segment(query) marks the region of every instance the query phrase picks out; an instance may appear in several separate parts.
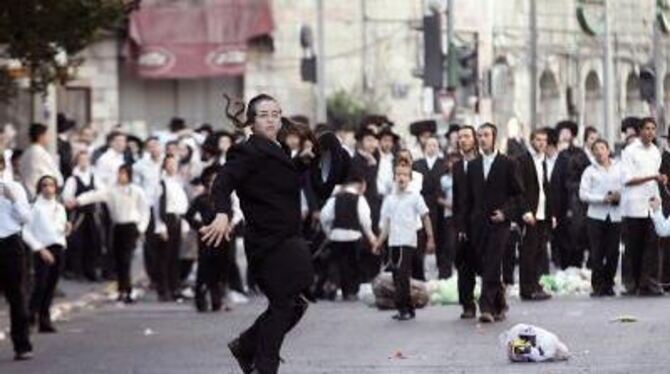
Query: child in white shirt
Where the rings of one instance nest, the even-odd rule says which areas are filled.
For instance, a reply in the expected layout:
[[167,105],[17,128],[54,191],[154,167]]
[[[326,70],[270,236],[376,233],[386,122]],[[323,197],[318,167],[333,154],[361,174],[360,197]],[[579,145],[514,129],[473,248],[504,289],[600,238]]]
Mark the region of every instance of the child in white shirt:
[[34,286],[30,302],[30,317],[32,323],[39,322],[39,333],[52,333],[56,332],[51,320],[50,309],[58,280],[66,246],[66,236],[70,226],[67,220],[65,208],[58,200],[56,178],[51,176],[43,176],[38,181],[36,189],[36,198],[31,210],[31,220],[23,227],[23,239],[35,253],[34,264]]
[[410,277],[413,259],[417,250],[417,237],[416,222],[420,219],[426,231],[427,239],[426,249],[429,254],[434,252],[435,246],[431,223],[428,215],[429,211],[420,193],[409,189],[412,176],[411,162],[404,158],[400,158],[395,168],[395,180],[397,188],[390,194],[385,197],[382,205],[380,221],[381,232],[377,245],[372,248],[375,253],[379,252],[380,245],[388,238],[389,258],[391,263],[396,294],[395,299],[398,312],[393,318],[400,321],[410,320],[416,316],[410,297]]

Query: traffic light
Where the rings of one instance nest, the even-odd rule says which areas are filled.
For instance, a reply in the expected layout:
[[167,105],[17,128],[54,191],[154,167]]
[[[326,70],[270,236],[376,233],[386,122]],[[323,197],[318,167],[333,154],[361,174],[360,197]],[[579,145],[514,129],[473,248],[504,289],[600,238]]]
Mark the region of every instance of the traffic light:
[[444,57],[442,49],[442,44],[441,21],[439,12],[431,15],[425,16],[423,20],[424,57],[424,67],[423,76],[424,86],[439,88],[443,87],[443,77]]
[[478,54],[476,46],[455,46],[455,45],[450,48],[448,59],[449,88],[455,89],[461,87],[466,87],[477,86],[478,76]]

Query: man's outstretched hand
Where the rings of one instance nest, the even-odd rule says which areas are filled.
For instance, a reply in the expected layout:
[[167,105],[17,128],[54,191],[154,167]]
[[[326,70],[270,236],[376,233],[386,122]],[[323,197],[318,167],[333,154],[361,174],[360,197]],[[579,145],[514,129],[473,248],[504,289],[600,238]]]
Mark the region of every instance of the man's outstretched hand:
[[219,213],[209,225],[202,227],[199,231],[202,236],[203,242],[209,246],[214,247],[218,247],[224,239],[230,241],[231,226],[227,215],[223,213]]

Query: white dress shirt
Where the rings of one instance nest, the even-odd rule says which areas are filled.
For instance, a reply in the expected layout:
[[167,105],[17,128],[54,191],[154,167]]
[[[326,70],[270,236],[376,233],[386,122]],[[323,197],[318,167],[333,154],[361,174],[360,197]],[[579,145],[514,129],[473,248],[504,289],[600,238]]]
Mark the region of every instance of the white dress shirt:
[[84,193],[77,197],[76,201],[80,205],[87,205],[93,203],[103,202],[107,204],[112,221],[116,224],[124,224],[133,223],[137,224],[139,231],[143,233],[146,229],[148,225],[150,216],[149,211],[149,206],[142,188],[132,184],[123,186],[115,183],[112,187],[102,188]]
[[[330,241],[337,242],[346,242],[359,240],[362,236],[362,231],[369,237],[373,234],[372,230],[371,211],[368,203],[364,196],[359,196],[357,204],[357,212],[358,218],[361,228],[361,230],[352,230],[339,228],[333,228],[335,217],[335,203],[337,195],[334,195],[329,198],[321,211],[320,220],[324,229],[327,234]],[[355,188],[347,186],[341,190],[344,192],[358,194]]]
[[161,195],[165,194],[166,207],[165,208],[167,214],[184,215],[188,209],[188,198],[182,181],[179,176],[165,176],[162,180],[165,187],[165,191],[161,191]]
[[66,181],[62,193],[62,198],[66,201],[74,199],[76,194],[77,188],[77,183],[76,176],[80,179],[85,186],[90,186],[92,182],[93,178],[92,170],[90,168],[85,171],[78,167],[74,167],[72,174]]
[[5,168],[3,172],[0,176],[6,180],[13,180],[14,178],[13,168],[11,160],[13,153],[14,152],[10,149],[5,149],[2,155],[2,157],[4,157],[5,164]]
[[488,155],[482,153],[484,179],[486,180],[487,179],[492,165],[498,153],[497,149],[495,151]]
[[[31,214],[26,192],[22,185],[14,181],[6,179],[0,175],[0,240],[21,232],[23,225],[30,221]],[[4,188],[10,189],[13,193],[15,197],[15,201],[13,202],[4,197]]]
[[666,237],[670,236],[670,219],[666,219],[663,215],[662,209],[658,209],[656,212],[652,212],[651,217],[653,223],[655,228],[656,234],[660,237]]
[[558,152],[553,155],[554,156],[548,156],[548,154],[545,158],[547,175],[547,179],[550,183],[551,181],[552,173],[558,157]]
[[31,217],[29,223],[24,226],[23,231],[23,239],[28,246],[34,251],[39,251],[53,245],[59,245],[65,248],[66,244],[67,216],[65,207],[55,199],[47,199],[39,195],[31,208]]
[[160,187],[162,163],[162,157],[155,161],[150,155],[146,155],[133,165],[133,182],[142,188],[149,202],[153,204],[158,200],[160,193]]
[[394,174],[393,169],[393,164],[394,156],[392,152],[386,153],[380,151],[380,155],[378,167],[377,178],[377,190],[380,195],[387,195],[392,191],[389,189],[393,184],[393,178]]
[[539,154],[531,147],[529,147],[529,151],[532,157],[534,165],[539,188],[538,206],[535,212],[531,212],[534,214],[534,218],[538,220],[546,220],[546,195],[544,189],[544,166],[545,158],[543,154]]
[[35,192],[39,179],[46,175],[56,178],[58,186],[63,186],[63,179],[58,166],[51,154],[42,146],[38,144],[31,144],[21,156],[19,161],[19,165],[21,180],[28,193],[30,198],[35,197]]
[[429,210],[419,192],[407,190],[402,192],[398,191],[386,196],[382,204],[380,220],[380,228],[384,228],[387,224],[389,236],[388,240],[389,246],[405,246],[417,248],[417,228],[416,224],[417,220],[421,221],[421,217],[428,214]]
[[608,170],[598,163],[592,164],[585,169],[580,182],[579,196],[582,201],[588,204],[587,217],[593,219],[604,221],[609,217],[610,221],[615,222],[621,222],[621,205],[612,205],[605,202],[608,192],[617,192],[621,193],[624,187],[622,181],[622,172],[621,163],[617,162],[613,160]]
[[[453,204],[453,178],[451,174],[445,174],[441,177],[440,181],[445,200],[450,204]],[[444,206],[443,209],[444,213],[444,217],[448,218],[453,216],[453,208]]]
[[635,178],[646,177],[657,175],[659,172],[661,161],[661,154],[657,147],[653,144],[645,147],[640,139],[635,139],[630,145],[626,147],[622,153],[622,178],[624,186],[622,200],[622,214],[624,217],[639,218],[644,218],[649,217],[649,200],[652,198],[660,198],[657,180],[651,180],[641,184],[633,186],[626,186],[627,183]]
[[107,188],[112,186],[116,183],[119,167],[125,163],[125,158],[124,154],[116,152],[113,148],[109,148],[106,152],[101,155],[97,161],[94,168],[94,174],[99,188]]

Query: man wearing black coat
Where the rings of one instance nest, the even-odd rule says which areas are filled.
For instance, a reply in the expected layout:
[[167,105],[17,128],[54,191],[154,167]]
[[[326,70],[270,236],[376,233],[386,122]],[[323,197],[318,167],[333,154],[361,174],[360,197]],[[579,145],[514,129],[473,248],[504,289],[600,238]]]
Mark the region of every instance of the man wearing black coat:
[[[429,210],[429,215],[433,230],[436,237],[436,257],[438,269],[438,279],[448,279],[452,274],[453,254],[451,253],[452,249],[446,247],[446,224],[443,209],[437,200],[441,194],[441,178],[446,172],[447,167],[443,158],[439,156],[439,142],[435,136],[432,136],[426,140],[424,147],[424,158],[418,160],[413,163],[413,170],[423,174],[423,182],[421,194]],[[425,253],[426,239],[424,233],[419,236],[419,252]],[[424,277],[419,279],[425,279],[425,273]]]
[[544,291],[539,283],[542,267],[547,257],[547,243],[549,231],[553,220],[550,202],[551,196],[547,172],[545,156],[548,134],[546,129],[541,128],[533,131],[531,135],[531,147],[523,156],[518,159],[518,169],[521,182],[524,188],[523,200],[520,204],[523,224],[523,232],[522,243],[519,258],[520,294],[522,300],[545,300],[552,297]]
[[459,148],[463,158],[454,164],[452,169],[453,187],[453,198],[452,207],[455,230],[457,237],[454,262],[458,271],[458,282],[459,302],[463,309],[460,319],[471,319],[476,317],[476,303],[474,292],[476,275],[479,270],[479,259],[476,253],[470,236],[469,213],[466,209],[468,188],[467,179],[468,165],[478,156],[476,134],[476,130],[470,126],[463,126],[458,130]]
[[518,179],[513,161],[498,152],[495,148],[497,129],[495,125],[487,123],[479,127],[478,134],[479,145],[482,155],[470,163],[467,173],[468,193],[466,209],[469,213],[471,237],[481,259],[482,292],[479,303],[481,314],[479,318],[481,322],[488,323],[504,320],[508,308],[505,297],[505,291],[502,283],[501,272],[503,254],[510,230],[510,220],[523,191]]

